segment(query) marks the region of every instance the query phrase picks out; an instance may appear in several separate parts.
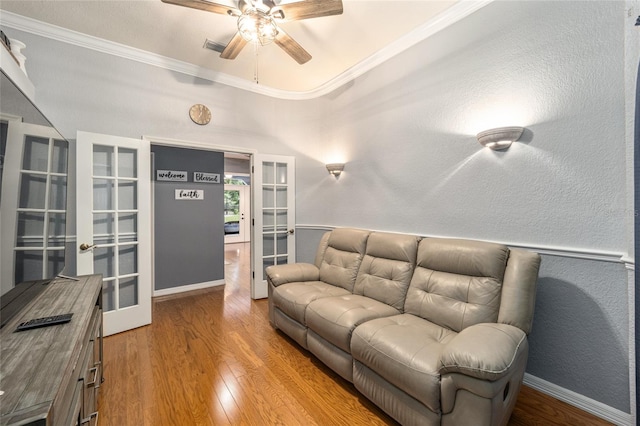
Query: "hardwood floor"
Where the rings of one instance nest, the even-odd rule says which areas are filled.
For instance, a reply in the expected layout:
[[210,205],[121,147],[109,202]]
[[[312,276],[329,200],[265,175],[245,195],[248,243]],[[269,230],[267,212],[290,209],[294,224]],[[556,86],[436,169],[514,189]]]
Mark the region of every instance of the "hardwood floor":
[[[357,392],[353,386],[337,375],[283,334],[273,329],[267,321],[267,300],[251,301],[248,285],[250,268],[247,243],[226,245],[226,284],[219,287],[153,299],[153,324],[104,338],[104,382],[100,388],[99,403],[99,425],[104,426],[152,425],[397,425],[394,421]],[[605,425],[609,423],[524,386],[509,425]]]

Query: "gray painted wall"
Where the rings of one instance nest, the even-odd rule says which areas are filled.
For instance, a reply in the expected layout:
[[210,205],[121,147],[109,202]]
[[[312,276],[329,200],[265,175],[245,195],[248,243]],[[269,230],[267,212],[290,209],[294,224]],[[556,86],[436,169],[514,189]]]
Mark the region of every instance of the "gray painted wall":
[[[135,137],[149,135],[255,149],[261,152],[296,156],[298,259],[312,261],[321,227],[350,226],[423,235],[474,238],[561,252],[584,251],[614,259],[628,254],[628,205],[634,191],[626,183],[624,47],[625,3],[606,1],[497,1],[320,99],[284,102],[17,31],[10,35],[26,42],[27,70],[37,89],[38,105],[65,136],[73,139],[77,130]],[[528,373],[629,414],[629,282],[623,262],[573,259],[570,254],[543,258]],[[500,154],[480,149],[474,134],[497,125],[522,125],[528,128],[522,142]],[[186,115],[190,104],[205,102],[214,112],[210,126],[195,126]],[[323,164],[337,160],[348,162],[339,181],[329,176]]]
[[[224,154],[220,152],[195,150],[152,145],[154,178],[157,170],[186,171],[188,176],[188,182],[154,181],[154,235],[155,257],[155,290],[162,290],[186,285],[210,282],[224,279],[224,184],[194,183],[193,172],[218,173],[222,181],[224,170]],[[204,190],[204,198],[200,200],[175,200],[175,190]]]

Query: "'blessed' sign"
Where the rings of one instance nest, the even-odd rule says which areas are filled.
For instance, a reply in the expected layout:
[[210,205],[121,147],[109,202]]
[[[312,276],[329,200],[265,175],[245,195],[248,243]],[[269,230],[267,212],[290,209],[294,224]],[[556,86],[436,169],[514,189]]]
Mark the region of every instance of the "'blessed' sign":
[[194,172],[194,182],[205,183],[220,183],[220,174],[209,173],[201,172]]

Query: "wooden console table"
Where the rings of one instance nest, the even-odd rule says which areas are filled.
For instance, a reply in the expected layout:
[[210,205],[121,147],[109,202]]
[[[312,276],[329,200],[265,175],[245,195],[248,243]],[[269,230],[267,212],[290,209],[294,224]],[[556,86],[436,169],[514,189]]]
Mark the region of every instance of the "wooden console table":
[[[0,331],[0,425],[39,425],[48,426],[97,425],[97,396],[102,377],[102,277],[98,275],[87,275],[75,280],[63,278],[57,278],[48,284],[44,290],[13,317]],[[33,319],[66,313],[73,313],[71,322],[18,332],[14,332],[19,323]]]

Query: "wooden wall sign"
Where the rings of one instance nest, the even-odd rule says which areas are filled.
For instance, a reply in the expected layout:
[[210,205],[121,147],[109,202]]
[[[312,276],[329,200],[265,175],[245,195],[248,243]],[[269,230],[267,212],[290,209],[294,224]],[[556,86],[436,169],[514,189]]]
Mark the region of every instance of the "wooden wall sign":
[[186,182],[188,178],[188,173],[185,171],[163,170],[156,170],[156,181],[182,181]]
[[175,189],[175,200],[204,200],[204,190],[181,189]]
[[220,174],[211,173],[199,172],[194,172],[193,179],[194,177],[194,182],[205,183],[221,183],[220,176]]

